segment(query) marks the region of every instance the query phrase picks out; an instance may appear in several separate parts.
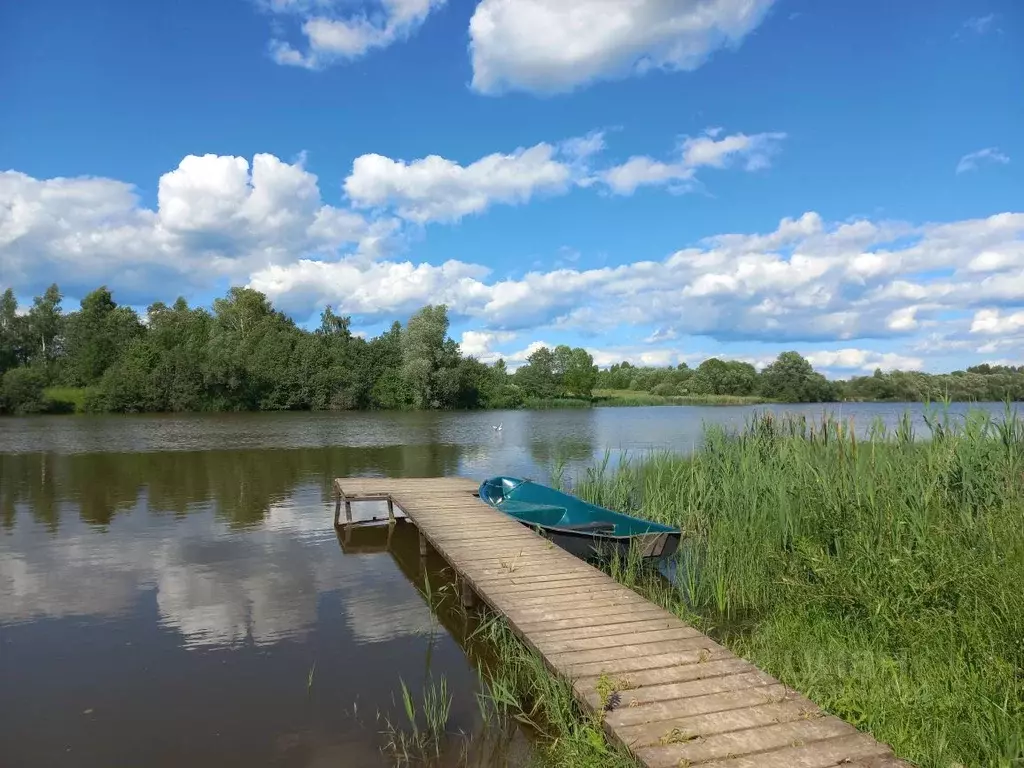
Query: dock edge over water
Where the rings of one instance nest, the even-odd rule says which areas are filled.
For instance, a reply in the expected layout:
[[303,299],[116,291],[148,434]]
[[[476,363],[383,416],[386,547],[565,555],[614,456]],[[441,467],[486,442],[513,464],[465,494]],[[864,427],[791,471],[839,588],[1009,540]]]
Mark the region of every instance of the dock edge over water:
[[[390,514],[401,513],[418,527],[422,544],[428,543],[449,563],[463,583],[506,620],[519,638],[542,657],[551,671],[572,681],[577,698],[590,712],[601,712],[605,732],[651,768],[704,765],[719,768],[825,768],[829,766],[895,768],[910,765],[894,756],[890,748],[842,720],[824,713],[817,705],[664,610],[475,497],[477,483],[463,478],[336,478],[335,525],[343,525],[352,519],[351,504],[362,501],[386,501]],[[340,520],[343,504],[347,520]]]

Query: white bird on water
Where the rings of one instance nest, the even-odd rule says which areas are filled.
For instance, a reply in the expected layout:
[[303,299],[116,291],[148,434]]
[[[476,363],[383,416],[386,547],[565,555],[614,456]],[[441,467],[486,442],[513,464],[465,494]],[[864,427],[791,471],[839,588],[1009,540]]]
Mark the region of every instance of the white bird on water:
[[503,422],[500,422],[499,425],[492,425],[492,428],[496,431],[500,431],[502,430]]

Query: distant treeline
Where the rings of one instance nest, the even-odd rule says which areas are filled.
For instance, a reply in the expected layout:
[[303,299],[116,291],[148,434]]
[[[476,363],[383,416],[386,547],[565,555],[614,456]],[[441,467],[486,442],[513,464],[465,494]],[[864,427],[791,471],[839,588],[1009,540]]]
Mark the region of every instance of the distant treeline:
[[446,306],[426,306],[414,314],[403,327],[399,322],[369,341],[350,333],[350,319],[325,308],[318,328],[310,332],[273,307],[263,294],[247,288],[232,288],[224,298],[214,300],[212,310],[191,307],[180,297],[171,307],[159,302],[149,307],[144,320],[130,307],[118,306],[105,286],[83,297],[79,311],[64,314],[59,286],[53,285],[22,314],[10,288],[0,298],[0,411],[11,413],[67,411],[106,412],[397,409],[517,408],[536,398],[571,397],[590,399],[597,371],[588,352],[563,346],[539,350],[512,376],[502,360],[491,366],[462,354],[458,344],[448,336],[449,321]]
[[79,311],[64,314],[59,286],[53,284],[22,313],[10,288],[0,299],[0,412],[13,414],[68,411],[113,412],[394,409],[514,408],[551,403],[561,397],[590,403],[595,388],[626,390],[670,396],[752,396],[787,402],[813,402],[846,399],[916,400],[949,396],[955,399],[1024,399],[1024,369],[983,366],[942,376],[895,372],[841,382],[829,381],[796,352],[786,352],[760,373],[747,363],[709,359],[696,368],[643,368],[624,363],[599,371],[584,348],[539,348],[512,374],[502,359],[490,366],[464,354],[448,335],[449,319],[445,305],[428,306],[369,341],[350,333],[350,319],[325,308],[318,329],[307,331],[273,306],[261,292],[234,287],[209,310],[190,306],[181,297],[171,306],[158,302],[149,307],[143,320],[132,308],[118,305],[104,286],[83,297]]
[[917,402],[928,400],[980,401],[1024,400],[1024,366],[980,365],[946,374],[933,374],[909,371],[884,372],[877,368],[872,375],[855,377],[848,380],[828,380],[814,370],[810,363],[796,352],[785,352],[760,372],[748,363],[710,358],[694,369],[682,364],[675,368],[634,366],[627,362],[616,364],[598,373],[596,389],[629,390],[667,397],[686,396],[752,396],[783,402],[880,401]]

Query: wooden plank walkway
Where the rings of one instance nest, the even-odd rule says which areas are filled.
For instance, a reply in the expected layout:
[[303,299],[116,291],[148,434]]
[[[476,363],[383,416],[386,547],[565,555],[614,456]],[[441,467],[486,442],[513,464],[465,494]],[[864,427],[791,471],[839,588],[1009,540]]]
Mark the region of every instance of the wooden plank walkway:
[[604,710],[603,724],[610,737],[627,746],[642,763],[653,768],[702,765],[717,768],[891,768],[908,765],[894,757],[889,747],[819,709],[815,704],[664,610],[476,498],[477,483],[463,478],[340,478],[335,480],[337,525],[342,505],[363,500],[385,500],[414,522],[422,536],[490,608],[503,615],[519,637],[542,656],[551,670],[573,681],[576,697],[592,712]]

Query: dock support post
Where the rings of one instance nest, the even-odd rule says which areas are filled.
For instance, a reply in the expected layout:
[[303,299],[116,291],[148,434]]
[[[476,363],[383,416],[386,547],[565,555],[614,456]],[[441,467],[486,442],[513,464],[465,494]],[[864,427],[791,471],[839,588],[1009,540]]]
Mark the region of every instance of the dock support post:
[[389,520],[389,524],[394,524],[396,520],[394,513],[394,504],[392,498],[388,495],[387,502],[388,516]]
[[345,501],[345,505],[346,519],[347,523],[352,523],[352,506],[350,501],[347,498]]
[[466,579],[460,579],[460,595],[462,607],[468,609],[476,608],[477,600],[476,594]]
[[420,557],[426,557],[427,553],[427,541],[421,532],[418,537],[419,543],[419,553]]

